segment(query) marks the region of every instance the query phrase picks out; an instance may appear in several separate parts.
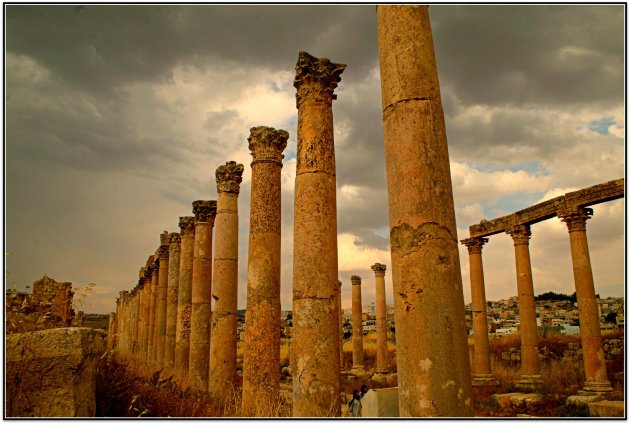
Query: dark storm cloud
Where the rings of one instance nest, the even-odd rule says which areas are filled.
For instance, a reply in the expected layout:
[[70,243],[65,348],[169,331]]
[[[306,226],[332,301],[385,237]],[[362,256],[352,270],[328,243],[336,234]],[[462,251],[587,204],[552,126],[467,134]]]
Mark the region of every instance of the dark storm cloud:
[[624,6],[551,5],[503,6],[434,6],[430,10],[438,68],[441,83],[452,87],[459,99],[467,105],[483,104],[504,105],[545,104],[554,105],[572,103],[620,101],[623,97]]
[[41,6],[13,5],[7,7],[7,51],[29,55],[61,77],[67,84],[84,89],[111,93],[121,84],[140,81],[144,82],[169,83],[173,67],[184,60],[201,68],[210,64],[216,68],[225,60],[225,71],[234,66],[252,66],[278,70],[293,69],[299,50],[306,50],[315,55],[325,55],[336,61],[345,61],[359,77],[376,60],[376,36],[373,6],[184,6],[85,6],[78,14],[72,6]]

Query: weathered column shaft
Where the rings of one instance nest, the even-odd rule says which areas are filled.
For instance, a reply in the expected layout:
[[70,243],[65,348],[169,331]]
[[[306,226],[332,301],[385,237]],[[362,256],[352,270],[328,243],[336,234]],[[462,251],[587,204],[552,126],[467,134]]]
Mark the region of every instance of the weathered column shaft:
[[147,362],[148,357],[147,356],[148,349],[149,329],[150,308],[151,288],[151,277],[147,273],[147,269],[143,267],[144,273],[143,271],[142,302],[142,306],[141,311],[142,315],[141,319],[142,323],[141,346],[140,353],[142,362]]
[[462,240],[462,243],[467,247],[469,255],[470,280],[471,288],[473,337],[474,347],[473,380],[478,379],[492,379],[487,320],[487,307],[485,293],[484,278],[482,258],[482,249],[484,244],[488,242],[487,238],[476,237]]
[[293,332],[294,338],[292,366],[293,380],[293,415],[297,417],[337,416],[339,412],[338,405],[339,382],[338,303],[336,296],[338,288],[337,226],[336,211],[336,180],[332,102],[336,97],[334,90],[346,65],[332,63],[326,58],[319,59],[300,51],[297,64],[295,81],[298,118],[297,160],[294,202],[293,302]]
[[371,268],[375,274],[375,295],[376,317],[376,331],[377,341],[376,352],[377,354],[375,371],[379,373],[389,373],[389,355],[387,343],[387,312],[385,286],[385,278],[386,264],[375,263]]
[[586,378],[584,390],[597,392],[612,390],[607,374],[599,321],[599,315],[586,233],[586,221],[592,214],[592,208],[578,208],[577,209],[562,211],[558,215],[567,225],[569,233],[574,278],[578,307],[585,376]]
[[179,217],[179,223],[181,240],[178,299],[177,314],[175,364],[176,374],[177,378],[182,385],[188,384],[189,359],[190,351],[190,336],[191,320],[192,298],[192,281],[193,265],[194,243],[194,217]]
[[521,337],[521,362],[522,366],[520,383],[529,384],[532,379],[540,380],[540,364],[537,346],[538,341],[534,293],[529,248],[529,240],[531,236],[530,226],[526,225],[519,225],[505,231],[512,237],[514,242],[519,310],[520,324],[519,330]]
[[340,361],[340,369],[343,370],[344,368],[344,361],[343,344],[344,346],[343,337],[343,319],[342,296],[342,282],[339,280],[338,297],[339,322],[339,331],[340,357],[339,355]]
[[380,58],[381,84],[389,211],[392,270],[396,326],[400,417],[427,416],[471,416],[473,411],[464,304],[446,134],[428,10],[428,6],[377,6],[377,27]]
[[116,324],[116,313],[114,312],[110,312],[108,316],[108,329],[107,344],[107,348],[108,350],[112,350],[115,344]]
[[137,286],[135,286],[133,292],[134,298],[133,303],[132,320],[132,351],[134,359],[139,359],[140,357],[139,350],[140,352],[140,334],[141,324],[139,319],[141,314],[140,313],[141,305],[140,301],[140,297],[141,289]]
[[159,264],[158,285],[158,295],[157,320],[158,336],[157,341],[156,364],[158,369],[164,368],[164,360],[166,341],[167,296],[168,282],[169,257],[168,232],[165,231],[162,235],[161,239],[161,244],[158,251]]
[[190,341],[189,374],[189,383],[191,387],[200,390],[207,390],[208,383],[211,312],[212,264],[212,230],[214,223],[216,211],[216,201],[210,200],[198,200],[193,203],[193,212],[195,216],[194,230],[195,234],[193,256],[192,283],[192,299]]
[[218,197],[217,204],[214,265],[213,272],[213,286],[212,295],[215,300],[211,326],[210,359],[209,364],[210,370],[208,390],[215,395],[224,393],[227,388],[232,386],[236,370],[237,330],[237,297],[238,275],[238,202],[239,186],[242,179],[243,165],[232,162],[228,162],[216,169],[216,177]]
[[257,416],[269,414],[269,406],[278,404],[279,400],[280,329],[281,319],[280,288],[281,222],[281,173],[283,154],[289,135],[286,131],[267,127],[254,127],[248,140],[253,159],[251,166],[252,170],[248,270],[245,343],[243,367],[243,387],[242,408],[244,416]]
[[353,364],[352,369],[354,372],[363,370],[364,366],[363,332],[362,319],[362,308],[361,285],[361,277],[354,275],[351,276],[352,288],[352,334],[353,356]]
[[155,338],[155,331],[157,328],[155,325],[155,316],[157,309],[158,276],[158,268],[156,264],[157,258],[153,257],[153,262],[149,268],[151,275],[151,296],[149,300],[149,335],[147,341],[147,362],[152,365],[155,363],[155,354],[157,345],[157,341]]
[[119,292],[118,302],[117,317],[118,324],[117,327],[117,338],[116,349],[118,354],[124,357],[126,355],[125,344],[125,322],[126,316],[125,303],[125,299],[127,291],[124,290]]
[[169,233],[169,261],[167,295],[167,309],[166,332],[165,352],[164,361],[164,366],[174,372],[175,362],[176,332],[178,305],[179,273],[180,266],[181,238],[179,233]]

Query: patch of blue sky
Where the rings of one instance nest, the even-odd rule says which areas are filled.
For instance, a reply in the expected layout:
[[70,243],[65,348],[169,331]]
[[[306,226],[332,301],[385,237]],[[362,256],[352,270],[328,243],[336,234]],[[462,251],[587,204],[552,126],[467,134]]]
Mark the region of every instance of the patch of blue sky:
[[389,238],[389,228],[388,226],[384,226],[376,229],[374,231],[377,235],[385,238]]
[[533,205],[541,199],[545,193],[543,192],[518,192],[503,196],[496,202],[491,204],[485,200],[480,202],[484,213],[484,219],[490,220],[528,207]]
[[608,127],[616,123],[614,119],[610,118],[604,118],[599,120],[591,122],[588,127],[589,130],[599,133],[603,135],[608,135]]

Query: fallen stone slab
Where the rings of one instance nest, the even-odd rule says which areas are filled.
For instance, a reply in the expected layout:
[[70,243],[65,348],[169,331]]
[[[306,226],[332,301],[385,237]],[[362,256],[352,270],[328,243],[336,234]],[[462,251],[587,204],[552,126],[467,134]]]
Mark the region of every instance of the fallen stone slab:
[[590,395],[575,395],[567,397],[566,405],[570,406],[581,407],[588,405],[589,403],[602,401],[605,399],[601,396],[596,394]]
[[517,407],[530,406],[534,404],[542,399],[541,395],[534,393],[519,393],[514,395],[510,397],[510,399],[512,406]]
[[624,417],[624,401],[611,401],[603,400],[605,401],[593,402],[588,404],[589,412],[590,417]]
[[502,394],[496,394],[492,395],[492,397],[497,404],[499,408],[503,409],[510,408],[512,407],[512,403],[511,398],[516,395],[523,395],[523,393],[506,393]]

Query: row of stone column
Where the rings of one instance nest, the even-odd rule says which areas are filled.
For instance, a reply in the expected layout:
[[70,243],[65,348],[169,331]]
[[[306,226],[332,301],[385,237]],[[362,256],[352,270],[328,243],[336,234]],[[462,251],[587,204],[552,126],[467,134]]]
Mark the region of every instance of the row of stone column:
[[[607,376],[599,322],[599,316],[586,234],[586,220],[590,218],[593,212],[590,208],[579,207],[569,210],[558,211],[557,216],[566,223],[568,228],[580,325],[580,334],[582,342],[585,377],[584,391],[595,392],[612,391],[611,386]],[[531,235],[531,225],[518,225],[505,231],[514,241],[520,323],[521,353],[521,375],[518,385],[523,389],[533,390],[541,384],[540,370],[541,366],[538,353],[538,339],[533,281],[529,251],[529,242]],[[467,245],[469,256],[474,338],[474,348],[473,385],[479,386],[497,384],[491,373],[482,254],[482,246],[490,240],[481,236],[462,240],[462,244]]]
[[[243,166],[234,162],[228,162],[216,170],[218,200],[198,200],[192,203],[193,216],[179,217],[180,232],[164,233],[160,235],[160,244],[156,252],[148,258],[145,266],[141,268],[138,284],[130,291],[121,291],[118,299],[110,345],[122,356],[134,359],[154,370],[160,370],[175,377],[182,385],[205,390],[216,388],[208,381],[223,382],[234,370],[234,365],[224,360],[221,348],[214,352],[209,348],[213,344],[223,346],[232,345],[236,351],[236,339],[226,338],[224,333],[236,332],[236,321],[225,322],[224,316],[236,316],[237,258],[238,224],[237,201]],[[211,315],[211,300],[213,296],[223,302],[216,302],[218,314]],[[215,220],[216,226],[215,256],[213,264],[212,245]],[[214,266],[214,290],[212,292]],[[211,326],[216,329],[212,334]]]
[[[382,92],[384,135],[390,219],[390,232],[397,340],[400,416],[471,416],[472,410],[470,371],[466,353],[465,318],[446,137],[427,6],[377,6],[377,16]],[[300,52],[294,82],[298,112],[298,138],[294,206],[293,311],[293,416],[338,416],[340,404],[340,292],[338,283],[335,156],[334,151],[332,102],[336,97],[334,91],[346,66]],[[281,156],[270,144],[259,153],[253,152],[251,221],[243,401],[246,414],[256,395],[259,401],[277,396],[277,369],[268,374],[266,370],[277,366],[278,337],[277,268],[279,261],[279,168]],[[236,191],[218,195],[214,274],[215,291],[195,287],[196,275],[208,276],[209,247],[201,248],[202,236],[195,235],[189,368],[191,378],[200,358],[193,344],[196,331],[210,335],[210,387],[220,387],[217,380],[228,381],[233,369],[234,305],[235,283],[223,292],[236,268],[235,245]],[[141,284],[129,293],[121,293],[119,313],[124,323],[118,328],[122,348],[132,355],[143,357],[137,334]],[[206,326],[209,305],[206,295],[211,292],[216,301],[210,332],[205,326],[195,331],[196,316],[204,316]],[[156,307],[157,349],[167,313]],[[261,321],[272,329],[269,334],[258,326]],[[219,345],[214,335],[230,336]],[[169,287],[162,280],[159,272],[158,287]],[[205,381],[201,368],[195,379]],[[255,166],[260,166],[260,178],[256,178]],[[264,383],[259,375],[269,376]],[[157,269],[164,268],[161,258]],[[195,231],[202,227],[195,221]]]

